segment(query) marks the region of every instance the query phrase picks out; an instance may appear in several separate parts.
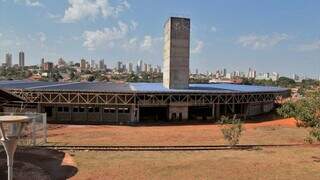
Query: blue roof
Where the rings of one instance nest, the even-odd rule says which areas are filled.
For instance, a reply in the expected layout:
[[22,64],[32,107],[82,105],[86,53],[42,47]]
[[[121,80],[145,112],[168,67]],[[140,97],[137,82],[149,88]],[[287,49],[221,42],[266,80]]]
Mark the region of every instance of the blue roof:
[[122,83],[100,82],[44,82],[38,81],[18,80],[16,81],[0,81],[0,89],[23,89],[45,91],[78,91],[101,92],[118,92],[155,93],[196,93],[200,92],[217,93],[235,93],[258,92],[281,92],[288,90],[284,88],[265,86],[243,85],[220,83],[222,84],[190,84],[188,89],[170,89],[166,88],[160,83]]
[[223,92],[255,92],[273,92],[284,91],[288,90],[285,88],[266,86],[244,85],[232,84],[220,83],[222,84],[190,84],[188,89],[170,89],[166,88],[161,84],[163,83],[130,83],[131,89],[134,91],[141,92],[139,91],[146,92]]

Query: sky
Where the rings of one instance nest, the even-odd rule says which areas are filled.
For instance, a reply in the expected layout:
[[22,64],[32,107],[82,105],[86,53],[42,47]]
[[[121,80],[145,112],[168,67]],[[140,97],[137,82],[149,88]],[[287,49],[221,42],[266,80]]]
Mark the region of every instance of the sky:
[[320,76],[320,1],[316,0],[244,0],[240,1],[232,0],[102,0],[0,0],[0,62],[4,61],[5,53],[9,52],[13,54],[13,62],[18,63],[18,51],[23,50],[26,55],[26,64],[39,64],[42,57],[49,61],[55,62],[61,57],[68,61],[78,62],[80,58],[93,59],[97,60],[104,59],[108,67],[113,66],[119,61],[136,63],[140,59],[147,63],[162,65],[163,41],[163,27],[166,20],[171,16],[179,16],[191,18],[191,33],[190,70],[196,70],[213,72],[219,69],[238,70],[246,72],[250,67],[255,69],[259,72],[278,72],[282,75],[290,76],[294,73],[315,78]]

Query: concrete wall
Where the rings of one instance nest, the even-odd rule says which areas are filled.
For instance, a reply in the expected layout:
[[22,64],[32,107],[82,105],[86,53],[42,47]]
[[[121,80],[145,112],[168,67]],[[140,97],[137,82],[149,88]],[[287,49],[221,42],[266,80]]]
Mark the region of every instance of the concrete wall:
[[[52,116],[48,117],[48,121],[65,122],[75,123],[82,122],[90,122],[109,123],[126,122],[130,122],[134,120],[134,114],[133,116],[134,111],[132,107],[128,106],[118,106],[120,107],[114,106],[82,106],[62,105],[58,105],[56,106],[52,106]],[[45,112],[45,106],[40,108],[41,112]]]
[[190,38],[190,19],[184,18],[179,18],[171,17],[165,25],[164,34],[164,57],[163,82],[164,86],[168,88],[175,89],[184,89],[188,88],[189,84],[189,72]]
[[[170,120],[179,120],[181,114],[181,120],[187,120],[188,118],[188,106],[182,106],[170,105],[169,108],[169,118]],[[175,115],[175,119],[174,118],[174,113]]]

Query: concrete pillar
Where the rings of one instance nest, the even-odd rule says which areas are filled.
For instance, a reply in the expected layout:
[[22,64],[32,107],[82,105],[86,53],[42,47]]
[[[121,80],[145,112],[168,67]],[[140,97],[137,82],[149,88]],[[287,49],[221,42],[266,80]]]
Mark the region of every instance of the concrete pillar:
[[228,104],[224,104],[224,115],[227,115],[227,111],[229,107],[228,108]]
[[115,111],[116,114],[116,122],[119,122],[119,116],[118,107],[115,108],[116,112]]
[[140,122],[140,108],[141,107],[137,106],[136,111],[136,122]]
[[102,121],[103,113],[102,115],[103,111],[103,109],[100,105],[99,108],[99,121],[102,122]]
[[73,106],[71,104],[69,107],[69,120],[72,121],[72,120]]
[[220,120],[220,104],[217,104],[215,110],[216,108],[215,113],[216,120]]
[[135,119],[136,110],[135,105],[132,105],[130,109],[130,121],[131,123],[135,122],[135,121],[136,117]]
[[243,104],[244,108],[244,120],[248,119],[247,118],[248,110],[248,104]]
[[215,121],[215,104],[213,104],[212,107],[212,117]]
[[39,102],[37,105],[37,113],[41,113],[41,104]]

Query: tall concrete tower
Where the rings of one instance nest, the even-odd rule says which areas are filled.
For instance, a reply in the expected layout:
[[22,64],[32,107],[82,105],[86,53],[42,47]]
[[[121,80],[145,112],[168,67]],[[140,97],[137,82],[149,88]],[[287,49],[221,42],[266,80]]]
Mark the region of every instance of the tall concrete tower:
[[19,54],[19,67],[23,67],[22,68],[25,66],[25,55],[23,51],[20,51]]
[[164,29],[164,59],[163,80],[163,84],[166,88],[175,89],[185,89],[189,87],[189,66],[190,44],[190,19],[186,18],[174,17],[170,17],[166,23]]

